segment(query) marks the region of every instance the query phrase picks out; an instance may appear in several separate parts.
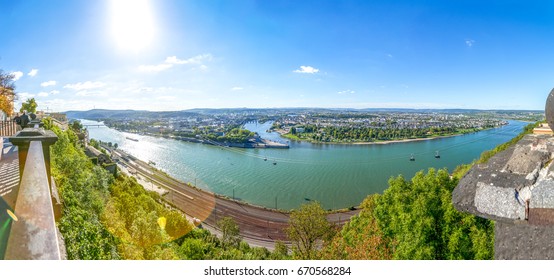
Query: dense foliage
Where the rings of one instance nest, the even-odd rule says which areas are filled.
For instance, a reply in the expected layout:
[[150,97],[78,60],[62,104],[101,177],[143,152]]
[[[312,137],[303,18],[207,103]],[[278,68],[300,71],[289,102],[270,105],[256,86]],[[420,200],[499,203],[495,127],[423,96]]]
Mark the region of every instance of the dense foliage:
[[62,131],[58,128],[47,123],[46,126],[54,131],[58,136],[58,140],[51,148],[52,171],[63,203],[62,217],[58,224],[61,233],[65,241],[68,259],[116,259],[121,258],[117,249],[117,240],[101,222],[105,204],[109,196],[109,188],[114,178],[101,168],[92,164],[78,147],[78,137],[71,131]]
[[470,215],[461,213],[454,209],[451,201],[453,188],[457,185],[458,180],[451,177],[445,169],[437,171],[430,169],[428,173],[418,172],[409,182],[400,176],[389,181],[389,187],[382,196],[377,196],[374,216],[383,232],[383,236],[392,240],[391,247],[394,259],[489,259],[493,257],[493,222]]
[[394,140],[422,138],[444,136],[474,132],[481,130],[476,128],[466,129],[461,129],[450,127],[409,128],[391,128],[369,127],[358,127],[336,126],[319,127],[316,125],[309,124],[303,126],[303,131],[299,133],[297,128],[292,127],[289,134],[283,136],[297,140],[305,140],[315,142],[370,142]]
[[16,98],[15,88],[14,81],[15,76],[13,74],[4,72],[1,68],[0,70],[0,110],[8,114],[6,115],[11,115],[13,112],[13,102]]
[[319,203],[314,201],[303,205],[298,209],[291,212],[289,221],[289,225],[286,230],[290,239],[294,245],[293,248],[294,257],[301,259],[314,259],[317,255],[317,242],[327,240],[332,237],[333,231],[331,224],[327,221],[325,211]]
[[35,113],[36,111],[37,106],[38,106],[35,100],[35,98],[28,98],[24,103],[23,101],[20,110],[20,112],[24,112],[25,111],[28,113]]
[[247,142],[249,138],[254,137],[254,132],[252,132],[246,129],[237,128],[233,128],[223,135],[222,136],[218,136],[215,134],[211,133],[207,135],[207,139],[208,138],[215,141],[223,143],[225,142],[236,143],[245,143]]
[[381,195],[371,195],[362,204],[363,209],[359,216],[353,217],[351,220],[325,249],[322,257],[334,259],[487,259],[493,258],[493,244],[494,238],[492,222],[475,216],[458,212],[451,203],[451,192],[458,182],[458,178],[451,178],[447,171],[430,169],[427,174],[419,171],[411,180],[407,180],[400,176],[389,179],[389,188]]
[[348,259],[371,260],[386,260],[392,258],[391,247],[391,240],[383,235],[381,230],[375,218],[373,218],[373,213],[376,206],[375,195],[371,195],[364,200],[361,205],[362,210],[359,215],[353,216],[349,222],[345,224],[340,231],[322,251],[322,259],[335,259],[339,260]]

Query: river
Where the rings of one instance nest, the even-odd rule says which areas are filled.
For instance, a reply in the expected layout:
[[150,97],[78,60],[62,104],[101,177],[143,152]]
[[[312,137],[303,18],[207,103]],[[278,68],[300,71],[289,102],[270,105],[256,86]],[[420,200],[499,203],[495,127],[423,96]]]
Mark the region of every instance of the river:
[[[151,161],[155,163],[157,168],[180,180],[194,184],[201,188],[253,204],[271,208],[288,209],[296,208],[308,200],[317,200],[327,209],[345,208],[359,205],[368,194],[381,193],[386,188],[389,177],[401,174],[410,179],[417,171],[432,168],[446,168],[451,172],[457,165],[469,163],[479,157],[481,153],[509,140],[521,132],[526,123],[512,120],[507,126],[464,135],[425,141],[389,144],[363,145],[317,144],[290,141],[290,149],[248,149],[221,147],[121,132],[104,126],[88,128],[91,138],[118,144],[120,149],[146,162]],[[272,140],[287,141],[276,133],[266,133],[271,123],[260,124],[255,122],[244,125],[247,129],[258,132],[264,138]],[[94,121],[82,120],[82,124],[100,124]],[[434,157],[436,151],[440,151],[440,159]],[[140,141],[129,141],[126,137],[137,139]],[[409,160],[411,154],[415,156],[415,161]]]

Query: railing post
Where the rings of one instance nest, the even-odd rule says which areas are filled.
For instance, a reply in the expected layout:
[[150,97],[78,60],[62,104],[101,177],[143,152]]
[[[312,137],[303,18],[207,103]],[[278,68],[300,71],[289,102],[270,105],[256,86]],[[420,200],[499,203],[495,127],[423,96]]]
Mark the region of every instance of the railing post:
[[47,174],[49,186],[51,187],[51,183],[50,180],[51,176],[50,159],[50,146],[56,142],[58,138],[52,131],[41,129],[43,128],[25,128],[17,133],[14,137],[10,137],[10,142],[18,147],[19,167],[19,174],[21,180],[26,163],[29,146],[31,141],[40,141],[42,145],[43,156]]

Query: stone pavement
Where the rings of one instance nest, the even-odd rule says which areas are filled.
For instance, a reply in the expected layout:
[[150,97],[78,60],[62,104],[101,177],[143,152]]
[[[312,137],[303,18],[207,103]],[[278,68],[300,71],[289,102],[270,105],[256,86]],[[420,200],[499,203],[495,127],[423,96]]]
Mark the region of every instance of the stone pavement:
[[3,143],[2,149],[0,151],[2,154],[0,158],[0,196],[13,210],[17,196],[17,192],[19,180],[19,169],[18,164],[19,162],[18,157],[17,148],[9,143]]

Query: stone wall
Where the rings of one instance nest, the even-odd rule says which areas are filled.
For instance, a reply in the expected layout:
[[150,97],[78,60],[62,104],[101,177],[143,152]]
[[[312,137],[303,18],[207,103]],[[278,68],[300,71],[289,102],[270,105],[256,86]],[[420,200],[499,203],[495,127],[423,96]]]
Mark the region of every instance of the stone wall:
[[[486,163],[473,166],[470,170],[460,181],[458,185],[454,190],[452,200],[456,209],[496,221],[495,236],[495,257],[501,259],[549,259],[554,258],[554,206],[554,166],[552,162],[554,155],[554,137],[547,135],[537,135],[531,134],[526,136],[515,145],[495,155]],[[537,248],[552,248],[537,251]]]

